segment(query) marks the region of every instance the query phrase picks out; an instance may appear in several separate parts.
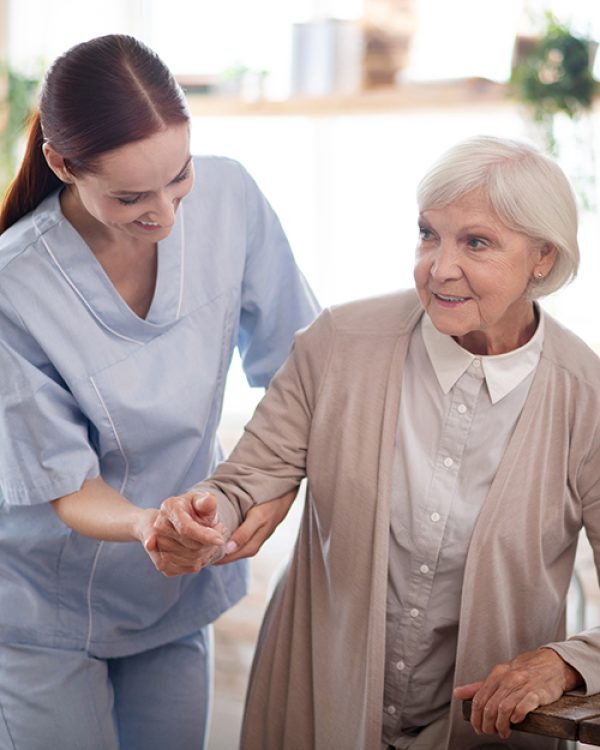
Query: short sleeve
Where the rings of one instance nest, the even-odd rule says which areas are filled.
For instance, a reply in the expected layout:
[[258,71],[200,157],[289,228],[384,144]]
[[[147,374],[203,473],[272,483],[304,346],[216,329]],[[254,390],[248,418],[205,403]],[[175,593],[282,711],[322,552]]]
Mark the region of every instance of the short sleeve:
[[256,386],[267,386],[276,370],[282,365],[289,353],[294,333],[312,322],[319,310],[319,306],[313,293],[296,263],[287,239],[276,214],[249,174],[242,168],[245,188],[247,219],[247,249],[243,280],[241,312],[238,345],[245,373],[250,384]]
[[7,314],[5,299],[0,314],[0,450],[0,502],[7,505],[27,505],[46,502],[78,490],[85,480],[99,475],[99,464],[97,456],[89,442],[88,422],[63,380],[45,357],[42,347],[35,341],[20,323],[16,313]]

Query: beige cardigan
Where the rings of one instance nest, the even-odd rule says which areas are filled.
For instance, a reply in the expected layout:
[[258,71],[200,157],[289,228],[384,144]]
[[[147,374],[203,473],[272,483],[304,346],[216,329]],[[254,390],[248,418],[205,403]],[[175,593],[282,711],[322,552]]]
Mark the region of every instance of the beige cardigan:
[[[277,375],[231,456],[202,487],[217,494],[221,516],[232,529],[251,505],[279,496],[308,476],[307,503],[288,573],[274,594],[263,623],[250,680],[241,744],[247,750],[379,750],[382,725],[385,617],[388,557],[390,483],[402,371],[410,335],[422,312],[414,292],[356,302],[324,312],[312,326],[297,336],[292,354]],[[600,360],[577,338],[548,317],[543,353],[527,400],[475,526],[466,562],[456,663],[456,685],[483,678],[492,666],[524,651],[564,638],[564,605],[572,571],[578,532],[583,522],[597,556],[600,546]],[[557,646],[557,650],[584,675],[589,693],[600,691],[600,631],[595,629]],[[448,748],[458,750],[487,746],[493,738],[477,738],[454,704]],[[556,748],[557,742],[516,731],[507,745],[514,748]]]

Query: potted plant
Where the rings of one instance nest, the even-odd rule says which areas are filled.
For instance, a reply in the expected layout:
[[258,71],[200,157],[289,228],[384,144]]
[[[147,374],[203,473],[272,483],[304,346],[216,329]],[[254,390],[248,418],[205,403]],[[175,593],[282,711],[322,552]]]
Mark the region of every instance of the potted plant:
[[573,120],[591,109],[596,88],[596,83],[592,74],[592,67],[597,45],[589,39],[575,34],[567,25],[560,22],[550,11],[545,16],[545,28],[539,37],[520,41],[516,46],[510,83],[516,97],[526,105],[535,121],[541,125],[547,141],[546,146],[551,152],[556,153],[557,147],[554,132],[554,117],[561,113]]

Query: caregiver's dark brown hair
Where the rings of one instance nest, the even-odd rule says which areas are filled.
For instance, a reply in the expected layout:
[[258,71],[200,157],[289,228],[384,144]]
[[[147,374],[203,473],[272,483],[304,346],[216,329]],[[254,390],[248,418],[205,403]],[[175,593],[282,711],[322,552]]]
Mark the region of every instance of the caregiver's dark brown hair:
[[168,69],[156,54],[142,43],[128,35],[106,35],[74,46],[55,61],[46,74],[42,87],[38,111],[32,118],[23,162],[5,197],[0,214],[0,233],[32,210],[62,183],[48,166],[42,151],[43,142],[47,142],[64,158],[66,167],[76,176],[94,172],[99,155],[129,143],[149,137],[169,126],[189,122],[189,116],[183,92]]

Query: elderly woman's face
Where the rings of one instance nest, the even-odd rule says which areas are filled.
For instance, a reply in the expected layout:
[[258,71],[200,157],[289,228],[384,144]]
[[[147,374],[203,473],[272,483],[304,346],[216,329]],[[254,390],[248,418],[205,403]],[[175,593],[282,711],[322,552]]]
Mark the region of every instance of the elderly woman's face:
[[483,191],[475,190],[445,208],[424,210],[419,219],[420,240],[417,249],[414,276],[421,303],[438,330],[454,337],[466,349],[478,354],[497,354],[512,350],[524,344],[536,329],[532,303],[526,296],[528,286],[536,274],[548,275],[552,267],[556,252],[555,248],[534,241],[526,235],[512,230],[504,225],[492,209]]

